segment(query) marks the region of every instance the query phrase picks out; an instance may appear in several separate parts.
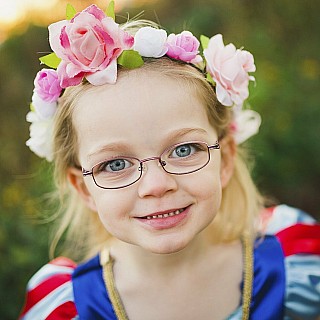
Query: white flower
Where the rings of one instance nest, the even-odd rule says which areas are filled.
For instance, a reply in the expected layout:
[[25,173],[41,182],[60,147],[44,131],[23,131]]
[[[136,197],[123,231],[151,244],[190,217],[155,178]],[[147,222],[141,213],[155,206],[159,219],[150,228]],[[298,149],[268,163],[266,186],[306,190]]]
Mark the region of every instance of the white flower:
[[167,37],[167,32],[164,30],[151,27],[142,27],[136,32],[134,39],[134,43],[133,50],[138,51],[141,56],[146,57],[159,58],[163,56],[167,53],[168,49],[166,45]]
[[26,145],[30,148],[30,150],[40,157],[45,158],[49,161],[53,161],[53,147],[52,143],[53,123],[53,119],[44,119],[40,118],[38,114],[34,111],[30,111],[26,116],[27,121],[31,123],[30,128],[30,140],[26,141]]
[[258,133],[260,125],[261,125],[261,116],[256,112],[252,110],[245,110],[235,109],[234,119],[232,125],[232,129],[234,136],[234,137],[236,144],[241,144],[252,136]]
[[47,120],[51,119],[54,115],[56,111],[57,107],[57,103],[56,101],[52,102],[48,102],[43,100],[36,92],[34,92],[32,98],[32,105],[34,108],[36,113],[40,119]]

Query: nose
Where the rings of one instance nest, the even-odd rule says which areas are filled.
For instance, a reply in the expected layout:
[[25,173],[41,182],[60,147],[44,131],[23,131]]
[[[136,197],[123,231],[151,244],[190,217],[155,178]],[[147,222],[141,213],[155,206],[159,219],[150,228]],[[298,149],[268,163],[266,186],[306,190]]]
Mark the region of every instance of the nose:
[[141,198],[148,196],[161,197],[168,192],[176,191],[177,185],[176,177],[168,173],[163,169],[161,164],[160,159],[155,157],[156,158],[148,158],[147,161],[154,160],[159,160],[157,161],[153,161],[146,164],[146,160],[142,164],[142,170],[144,171],[141,178],[139,182],[138,193]]

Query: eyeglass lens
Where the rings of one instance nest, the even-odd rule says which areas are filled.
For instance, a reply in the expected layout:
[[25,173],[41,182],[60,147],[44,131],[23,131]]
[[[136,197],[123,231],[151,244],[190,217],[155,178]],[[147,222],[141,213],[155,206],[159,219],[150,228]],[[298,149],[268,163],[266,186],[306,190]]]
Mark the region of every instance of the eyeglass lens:
[[[161,154],[159,158],[156,157],[142,160],[132,157],[126,157],[118,156],[114,158],[108,159],[95,165],[92,170],[92,176],[97,186],[107,189],[116,189],[128,186],[139,180],[146,162],[152,160],[157,160],[159,163],[167,173],[179,175],[191,173],[197,171],[206,166],[210,159],[209,146],[203,142],[193,141],[176,144],[168,148]],[[210,147],[219,148],[215,145]]]

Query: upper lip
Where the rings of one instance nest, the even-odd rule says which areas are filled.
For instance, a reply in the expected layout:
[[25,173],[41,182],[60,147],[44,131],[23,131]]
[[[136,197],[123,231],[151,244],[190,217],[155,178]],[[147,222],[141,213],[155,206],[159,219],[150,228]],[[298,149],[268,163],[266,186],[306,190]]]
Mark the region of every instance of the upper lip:
[[175,211],[183,209],[183,210],[186,209],[186,205],[185,207],[180,207],[172,209],[161,211],[154,212],[150,214],[142,215],[144,216],[137,216],[134,218],[147,218],[148,216],[152,216],[163,215],[171,212],[175,212]]

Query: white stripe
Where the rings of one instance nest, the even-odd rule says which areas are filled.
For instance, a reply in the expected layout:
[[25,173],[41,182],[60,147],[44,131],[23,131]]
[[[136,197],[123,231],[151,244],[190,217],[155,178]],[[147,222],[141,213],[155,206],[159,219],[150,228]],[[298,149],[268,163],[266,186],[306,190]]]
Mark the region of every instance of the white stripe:
[[43,299],[41,300],[30,309],[21,320],[26,320],[45,319],[58,307],[66,302],[70,301],[74,302],[74,298],[72,284],[71,282],[67,282],[59,287],[53,291]]
[[73,272],[74,268],[62,266],[58,266],[51,264],[47,264],[41,268],[29,281],[27,286],[27,290],[29,291],[33,289],[41,283],[50,277],[51,277],[57,274],[70,274]]
[[301,222],[307,224],[314,224],[315,220],[310,216],[298,209],[284,205],[278,205],[275,209],[271,218],[268,222],[266,233],[269,234],[275,234],[280,231],[297,223]]

